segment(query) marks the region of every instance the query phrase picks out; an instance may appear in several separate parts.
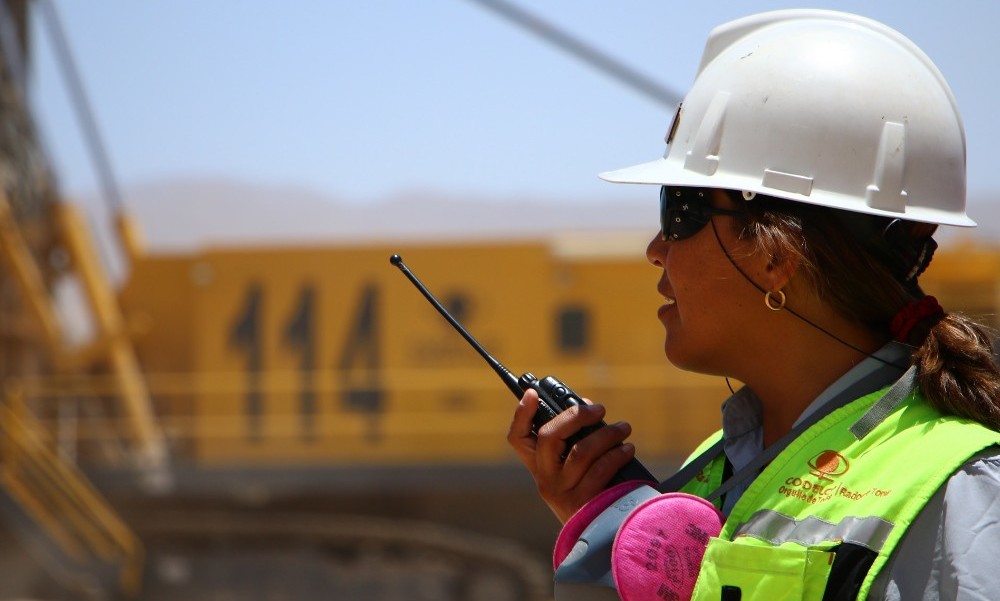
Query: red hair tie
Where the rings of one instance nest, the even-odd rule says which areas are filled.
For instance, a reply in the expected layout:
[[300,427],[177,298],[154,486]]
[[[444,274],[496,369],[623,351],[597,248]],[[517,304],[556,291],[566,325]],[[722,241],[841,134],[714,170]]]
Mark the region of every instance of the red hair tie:
[[929,318],[944,315],[944,311],[935,297],[928,295],[919,300],[912,301],[906,304],[893,318],[890,325],[890,331],[896,341],[906,342],[911,330],[918,324]]

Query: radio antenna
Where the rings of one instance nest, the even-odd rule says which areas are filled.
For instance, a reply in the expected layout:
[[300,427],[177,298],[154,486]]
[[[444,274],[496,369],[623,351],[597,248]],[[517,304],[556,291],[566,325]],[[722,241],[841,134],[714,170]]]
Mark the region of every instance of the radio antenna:
[[394,253],[389,260],[391,264],[397,267],[438,311],[488,363],[500,377],[508,388],[519,398],[523,395],[524,391],[518,382],[518,378],[490,354],[486,350],[447,310],[410,270],[404,263],[402,257]]

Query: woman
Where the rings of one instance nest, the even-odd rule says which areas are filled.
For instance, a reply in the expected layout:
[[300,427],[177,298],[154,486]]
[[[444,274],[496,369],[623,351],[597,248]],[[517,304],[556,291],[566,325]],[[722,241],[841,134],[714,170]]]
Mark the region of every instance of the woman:
[[[975,226],[965,213],[965,152],[963,127],[952,95],[940,73],[919,49],[899,33],[871,20],[836,12],[794,10],[754,15],[722,26],[711,32],[696,80],[670,127],[665,158],[603,175],[608,181],[661,185],[661,232],[648,245],[647,258],[663,272],[656,288],[666,301],[657,313],[666,330],[665,355],[680,368],[732,378],[746,384],[723,405],[722,431],[694,453],[687,469],[656,489],[634,483],[602,492],[614,473],[634,457],[629,424],[619,423],[598,430],[566,450],[564,441],[581,428],[600,422],[606,412],[599,404],[566,411],[533,434],[530,425],[538,397],[528,390],[513,417],[508,440],[533,475],[544,500],[567,526],[563,536],[585,543],[557,546],[557,597],[652,599],[692,595],[696,599],[990,599],[1000,592],[1000,510],[994,502],[1000,487],[1000,378],[988,330],[961,316],[945,312],[917,283],[933,256],[936,225]],[[658,551],[676,541],[662,532],[679,511],[705,511],[706,497],[719,520],[689,573],[692,590],[675,584],[686,579]],[[593,567],[604,562],[614,579]]]

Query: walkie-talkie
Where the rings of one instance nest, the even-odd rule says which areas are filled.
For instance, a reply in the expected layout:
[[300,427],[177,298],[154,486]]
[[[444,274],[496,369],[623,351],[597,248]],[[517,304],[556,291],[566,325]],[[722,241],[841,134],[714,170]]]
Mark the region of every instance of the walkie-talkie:
[[[400,269],[413,284],[426,298],[484,359],[494,370],[516,398],[520,399],[529,387],[537,391],[540,401],[533,419],[533,428],[535,432],[559,413],[575,405],[583,404],[583,400],[567,386],[553,376],[547,376],[539,380],[532,374],[527,372],[517,377],[487,352],[485,348],[458,322],[408,268],[398,254],[390,256],[390,263]],[[609,485],[632,480],[658,481],[637,459],[633,458],[609,481]],[[570,449],[578,441],[597,429],[606,425],[603,421],[597,424],[583,428],[566,441],[566,450]]]

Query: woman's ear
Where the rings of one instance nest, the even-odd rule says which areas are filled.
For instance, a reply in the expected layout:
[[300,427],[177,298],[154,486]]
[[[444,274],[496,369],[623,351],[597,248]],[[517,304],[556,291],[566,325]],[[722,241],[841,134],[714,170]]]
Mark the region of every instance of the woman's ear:
[[774,292],[785,288],[793,278],[798,270],[800,261],[798,257],[778,254],[771,254],[764,267],[762,277],[765,279],[761,283],[766,290]]

